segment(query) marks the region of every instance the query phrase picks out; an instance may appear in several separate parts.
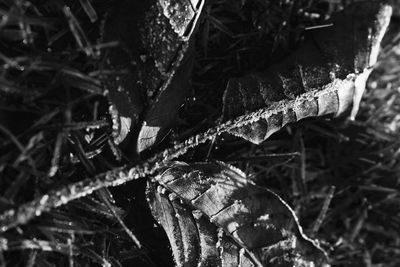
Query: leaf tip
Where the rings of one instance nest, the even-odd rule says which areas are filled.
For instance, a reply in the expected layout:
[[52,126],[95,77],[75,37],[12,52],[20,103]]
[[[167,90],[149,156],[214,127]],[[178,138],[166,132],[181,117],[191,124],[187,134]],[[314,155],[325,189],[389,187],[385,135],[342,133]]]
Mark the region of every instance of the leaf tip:
[[152,146],[158,141],[159,137],[159,133],[161,128],[157,126],[149,126],[144,124],[141,129],[137,140],[137,152],[140,153],[148,149]]

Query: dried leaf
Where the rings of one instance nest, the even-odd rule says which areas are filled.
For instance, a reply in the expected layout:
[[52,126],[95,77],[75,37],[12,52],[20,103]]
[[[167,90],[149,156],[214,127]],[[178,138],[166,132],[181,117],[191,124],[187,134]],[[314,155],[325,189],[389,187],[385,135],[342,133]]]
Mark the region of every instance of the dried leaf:
[[[184,100],[187,89],[186,85],[191,68],[182,70],[181,63],[188,51],[190,37],[195,28],[203,6],[204,1],[200,1],[197,5],[192,6],[192,1],[186,0],[165,1],[161,0],[151,1],[119,1],[109,13],[105,22],[103,42],[117,41],[121,44],[117,48],[109,49],[105,55],[105,66],[107,70],[106,85],[112,106],[114,128],[114,139],[117,144],[123,141],[130,131],[140,123],[139,118],[143,116],[144,120],[138,143],[138,151],[148,148],[162,137],[166,130],[174,121],[177,110]],[[169,112],[159,118],[157,113],[164,105],[168,105]]]
[[137,141],[137,150],[139,153],[155,144],[163,139],[172,125],[178,114],[179,108],[182,104],[183,99],[187,96],[188,90],[190,86],[189,80],[193,64],[193,52],[176,72],[167,89],[160,93],[157,99],[148,110],[144,119]]
[[368,77],[377,59],[381,41],[389,23],[392,10],[390,6],[375,2],[359,2],[349,6],[339,13],[333,14],[331,19],[326,24],[331,26],[310,30],[306,32],[307,41],[285,60],[263,72],[252,73],[241,78],[230,79],[224,95],[223,120],[228,120],[263,108],[266,115],[261,118],[246,117],[247,123],[230,131],[231,134],[244,138],[256,144],[260,143],[287,124],[309,117],[332,114],[336,116],[343,114],[351,107],[350,116],[353,120],[357,112]]
[[[189,165],[182,163],[176,163],[156,179],[165,189],[159,187],[157,191],[154,185],[149,186],[148,200],[154,216],[164,228],[170,241],[175,261],[178,266],[193,266],[197,264],[201,266],[258,266],[262,265],[285,266],[321,266],[326,260],[325,255],[316,242],[305,236],[294,212],[279,196],[267,189],[258,186],[247,180],[245,174],[233,167],[222,163],[198,163]],[[168,197],[165,190],[172,192]]]

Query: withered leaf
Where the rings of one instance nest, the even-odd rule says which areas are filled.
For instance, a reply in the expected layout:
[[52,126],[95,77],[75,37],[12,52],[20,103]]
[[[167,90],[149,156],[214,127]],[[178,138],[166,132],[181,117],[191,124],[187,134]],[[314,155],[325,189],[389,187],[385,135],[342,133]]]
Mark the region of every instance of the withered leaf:
[[153,184],[149,184],[148,191],[148,199],[153,215],[164,229],[169,239],[175,261],[178,266],[322,266],[326,260],[325,254],[315,241],[305,236],[294,212],[279,196],[267,189],[258,186],[247,180],[246,175],[234,167],[221,163],[195,163],[190,165],[178,162],[155,179],[162,185],[158,187]]
[[[147,148],[162,138],[162,133],[166,132],[165,128],[173,124],[177,110],[184,100],[187,87],[185,82],[181,83],[173,80],[178,79],[188,80],[188,74],[191,70],[189,65],[187,70],[182,71],[180,66],[189,50],[190,37],[196,26],[203,6],[204,1],[177,0],[171,1],[158,0],[144,1],[135,1],[123,0],[116,3],[108,14],[104,23],[103,42],[118,42],[118,46],[107,49],[104,55],[104,64],[105,84],[111,104],[110,111],[113,123],[113,136],[116,143],[120,143],[125,139],[129,132],[141,124],[140,118],[144,117],[143,128],[139,135],[141,139],[138,142],[139,151]],[[154,114],[168,104],[169,112],[158,118]],[[189,55],[184,61],[190,61]],[[170,104],[172,98],[174,103]]]
[[148,109],[145,116],[137,141],[137,150],[139,153],[155,144],[164,138],[177,116],[178,112],[183,100],[186,97],[190,87],[190,75],[192,70],[193,60],[193,50],[191,49],[187,54],[182,65],[178,68],[167,89],[160,92],[158,97]]
[[[363,1],[349,5],[343,11],[333,14],[330,20],[325,23],[329,26],[306,31],[306,41],[292,54],[280,63],[271,67],[265,71],[252,73],[243,77],[231,79],[228,83],[224,96],[223,121],[230,120],[242,115],[250,114],[237,123],[242,126],[229,130],[231,134],[244,138],[256,144],[262,142],[285,125],[308,117],[328,115],[338,116],[344,114],[351,107],[351,120],[356,115],[367,80],[377,59],[381,41],[389,23],[392,10],[391,6],[376,2]],[[259,110],[266,115],[259,117],[253,116],[249,113]]]

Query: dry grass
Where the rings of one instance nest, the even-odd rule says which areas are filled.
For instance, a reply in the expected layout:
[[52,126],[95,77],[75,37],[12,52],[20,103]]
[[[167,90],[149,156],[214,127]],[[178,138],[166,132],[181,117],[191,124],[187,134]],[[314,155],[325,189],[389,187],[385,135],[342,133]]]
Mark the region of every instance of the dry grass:
[[[107,99],[102,95],[101,52],[104,47],[115,44],[98,43],[101,20],[113,0],[87,1],[9,1],[0,2],[0,167],[0,213],[25,203],[52,190],[125,164],[140,162],[139,158],[124,157],[119,161],[115,158],[110,140],[110,123]],[[229,137],[200,147],[184,156],[181,160],[194,161],[209,159],[223,160],[244,169],[258,183],[273,189],[294,207],[307,233],[321,240],[323,247],[330,251],[333,266],[400,266],[400,240],[399,143],[397,135],[400,126],[399,51],[391,41],[394,35],[389,35],[384,48],[386,52],[369,82],[369,87],[357,122],[323,118],[307,120],[285,128],[261,146],[254,146],[244,141]],[[172,264],[166,238],[159,227],[155,227],[145,201],[145,179],[140,179],[112,189],[105,189],[48,212],[24,225],[0,233],[0,266],[132,266],[167,266]],[[209,3],[196,39],[197,56],[193,79],[193,95],[182,110],[179,122],[161,146],[169,146],[171,141],[181,140],[213,124],[220,114],[221,97],[228,78],[271,65],[290,52],[301,40],[301,31],[306,27],[319,24],[332,11],[341,8],[340,1],[240,1],[216,0]],[[392,24],[392,31],[396,32],[396,24]],[[243,8],[239,2],[247,2]]]

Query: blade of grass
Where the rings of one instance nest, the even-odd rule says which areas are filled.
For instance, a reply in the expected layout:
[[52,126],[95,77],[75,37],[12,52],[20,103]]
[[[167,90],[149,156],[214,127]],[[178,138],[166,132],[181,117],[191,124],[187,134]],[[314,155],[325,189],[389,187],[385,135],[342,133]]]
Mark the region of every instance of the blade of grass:
[[92,23],[96,21],[98,19],[97,14],[90,1],[88,0],[79,0],[82,7]]

